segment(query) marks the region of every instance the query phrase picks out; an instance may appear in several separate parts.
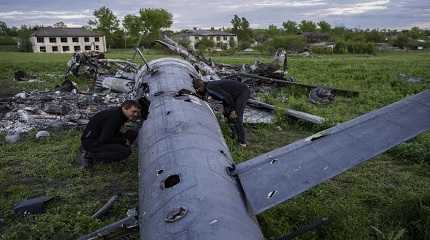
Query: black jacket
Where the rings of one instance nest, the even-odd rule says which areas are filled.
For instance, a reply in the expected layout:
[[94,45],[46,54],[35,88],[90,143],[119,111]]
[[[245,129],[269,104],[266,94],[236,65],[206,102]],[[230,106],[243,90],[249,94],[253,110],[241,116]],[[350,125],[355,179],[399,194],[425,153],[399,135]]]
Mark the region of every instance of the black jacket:
[[81,141],[84,149],[89,150],[93,147],[96,147],[105,144],[125,144],[126,140],[124,136],[120,131],[122,126],[127,120],[120,107],[117,107],[104,110],[91,117],[89,122],[86,127],[81,137]]
[[241,96],[245,93],[249,94],[249,89],[246,84],[237,81],[229,80],[219,80],[217,81],[213,81],[205,82],[206,94],[210,96],[215,99],[223,102],[224,110],[225,113],[228,114],[235,109],[237,112],[236,106],[240,105],[237,102]]

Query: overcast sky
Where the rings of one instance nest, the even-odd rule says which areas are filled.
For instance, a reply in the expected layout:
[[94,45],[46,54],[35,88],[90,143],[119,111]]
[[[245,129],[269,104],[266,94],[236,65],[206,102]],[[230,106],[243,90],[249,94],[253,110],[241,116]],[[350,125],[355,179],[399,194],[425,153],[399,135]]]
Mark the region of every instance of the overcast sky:
[[196,27],[204,28],[225,26],[229,28],[232,17],[236,14],[247,18],[253,27],[266,27],[271,24],[281,26],[282,22],[289,20],[300,21],[304,19],[316,21],[324,20],[335,26],[340,26],[364,28],[409,28],[413,26],[430,29],[430,0],[366,0],[362,1],[356,0],[115,0],[33,0],[0,0],[0,20],[15,26],[24,24],[35,25],[51,25],[61,20],[69,25],[78,26],[85,25],[92,16],[93,10],[103,6],[111,8],[117,16],[121,18],[127,14],[136,14],[140,8],[165,8],[174,15],[173,30]]

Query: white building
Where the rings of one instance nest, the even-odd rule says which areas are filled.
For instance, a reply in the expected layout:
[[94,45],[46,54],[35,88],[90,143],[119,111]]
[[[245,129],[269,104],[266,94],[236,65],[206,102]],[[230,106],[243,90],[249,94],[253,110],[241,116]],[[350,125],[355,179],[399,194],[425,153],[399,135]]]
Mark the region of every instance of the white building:
[[42,27],[35,31],[32,35],[31,40],[32,44],[33,52],[62,53],[70,53],[96,50],[94,51],[106,52],[106,41],[105,36],[99,33],[93,32],[88,30],[84,28],[80,28]]
[[[181,40],[189,43],[189,48],[195,50],[195,46],[199,41],[204,39],[208,39],[214,42],[215,50],[228,49],[232,47],[238,46],[238,40],[236,35],[231,33],[222,31],[221,30],[217,30],[213,29],[208,30],[198,29],[189,30],[185,30],[179,33],[176,37]],[[230,46],[233,44],[234,42],[234,46]]]

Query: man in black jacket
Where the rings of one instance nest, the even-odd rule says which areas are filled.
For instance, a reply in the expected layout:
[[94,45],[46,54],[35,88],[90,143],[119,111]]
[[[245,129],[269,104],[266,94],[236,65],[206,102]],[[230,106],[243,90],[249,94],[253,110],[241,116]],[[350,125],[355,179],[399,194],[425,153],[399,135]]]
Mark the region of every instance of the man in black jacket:
[[205,82],[199,79],[195,79],[193,83],[198,95],[205,97],[209,96],[216,100],[222,101],[224,110],[223,114],[227,118],[229,123],[231,123],[231,129],[233,133],[237,138],[240,145],[244,147],[246,146],[245,131],[243,127],[243,113],[248,100],[250,95],[250,91],[248,87],[243,83],[237,81],[231,80],[222,80]]
[[130,145],[136,137],[138,133],[130,134],[131,133],[125,134],[120,131],[123,125],[128,121],[136,120],[140,115],[142,107],[137,101],[127,100],[119,107],[107,109],[98,113],[91,118],[85,129],[81,138],[81,150],[80,161],[81,167],[86,168],[89,164],[97,162],[109,162],[122,160],[127,158],[131,153]]

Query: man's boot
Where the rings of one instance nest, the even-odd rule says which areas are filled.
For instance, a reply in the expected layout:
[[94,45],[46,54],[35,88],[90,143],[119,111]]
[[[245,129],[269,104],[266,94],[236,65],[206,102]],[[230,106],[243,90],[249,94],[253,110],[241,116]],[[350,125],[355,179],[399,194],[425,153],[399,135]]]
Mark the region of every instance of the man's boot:
[[87,151],[81,146],[80,148],[79,159],[78,158],[80,166],[81,169],[85,169],[89,168],[91,164],[91,159],[87,156],[89,155]]

